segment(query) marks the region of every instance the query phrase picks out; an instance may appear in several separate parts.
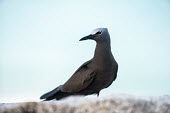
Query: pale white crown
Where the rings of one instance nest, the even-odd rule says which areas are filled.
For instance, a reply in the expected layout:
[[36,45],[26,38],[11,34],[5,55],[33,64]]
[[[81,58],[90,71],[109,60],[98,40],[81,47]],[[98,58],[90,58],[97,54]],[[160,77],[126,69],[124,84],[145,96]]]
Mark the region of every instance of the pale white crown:
[[100,31],[105,32],[107,31],[107,28],[96,28],[98,29],[94,29],[91,33],[92,35],[95,34]]

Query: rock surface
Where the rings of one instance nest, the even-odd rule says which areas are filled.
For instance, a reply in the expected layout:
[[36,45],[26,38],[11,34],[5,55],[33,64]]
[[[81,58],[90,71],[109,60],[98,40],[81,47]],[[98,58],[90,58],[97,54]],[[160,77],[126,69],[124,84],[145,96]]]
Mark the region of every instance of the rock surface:
[[69,97],[60,101],[37,102],[14,103],[1,103],[0,106],[0,113],[170,113],[170,95],[161,96],[157,97],[150,97],[138,96],[123,94],[114,94],[110,95],[97,97]]

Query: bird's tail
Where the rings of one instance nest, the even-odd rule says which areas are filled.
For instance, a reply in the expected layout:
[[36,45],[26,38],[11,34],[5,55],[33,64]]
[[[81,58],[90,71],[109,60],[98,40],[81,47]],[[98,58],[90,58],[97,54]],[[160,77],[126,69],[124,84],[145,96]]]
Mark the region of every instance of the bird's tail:
[[46,99],[43,101],[46,101],[54,99],[59,100],[72,94],[70,93],[61,92],[60,89],[61,86],[60,86],[51,91],[41,96],[40,99]]

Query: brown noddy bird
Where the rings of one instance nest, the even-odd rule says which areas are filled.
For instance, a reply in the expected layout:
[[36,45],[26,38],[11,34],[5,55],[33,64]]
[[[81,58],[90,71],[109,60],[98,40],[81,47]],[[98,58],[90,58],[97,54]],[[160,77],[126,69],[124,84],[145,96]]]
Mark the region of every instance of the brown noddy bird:
[[67,82],[62,85],[59,86],[53,90],[41,96],[40,99],[45,99],[45,101],[54,99],[59,100],[65,97],[67,97],[71,95],[86,95],[95,94],[99,95],[99,93],[102,89],[106,88],[112,84],[112,83],[116,78],[117,77],[118,65],[113,56],[111,50],[110,40],[110,36],[107,28],[98,28],[94,30],[93,30],[91,34],[87,36],[80,39],[80,41],[86,40],[89,39],[96,41],[96,46],[95,50],[94,57],[90,60],[81,65],[75,72],[67,81]]

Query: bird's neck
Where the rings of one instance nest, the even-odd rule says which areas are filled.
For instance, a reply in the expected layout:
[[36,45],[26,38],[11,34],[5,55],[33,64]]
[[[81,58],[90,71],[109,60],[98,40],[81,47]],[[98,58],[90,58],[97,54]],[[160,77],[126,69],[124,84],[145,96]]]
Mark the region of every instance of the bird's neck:
[[108,43],[103,43],[97,42],[94,55],[93,59],[97,62],[99,63],[104,62],[108,59],[109,60],[112,56],[110,42]]
[[96,44],[95,53],[97,52],[98,53],[106,51],[106,52],[111,51],[111,49],[110,42],[105,43],[101,42],[97,42]]
[[[99,50],[97,49],[101,50],[105,49],[106,50],[111,51],[111,45],[110,47],[111,43],[109,36],[108,38],[104,39],[105,40],[100,40],[96,41],[96,50]],[[103,52],[103,51],[102,50],[102,52]]]

